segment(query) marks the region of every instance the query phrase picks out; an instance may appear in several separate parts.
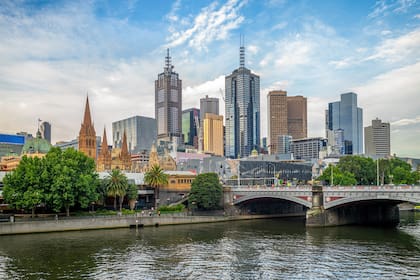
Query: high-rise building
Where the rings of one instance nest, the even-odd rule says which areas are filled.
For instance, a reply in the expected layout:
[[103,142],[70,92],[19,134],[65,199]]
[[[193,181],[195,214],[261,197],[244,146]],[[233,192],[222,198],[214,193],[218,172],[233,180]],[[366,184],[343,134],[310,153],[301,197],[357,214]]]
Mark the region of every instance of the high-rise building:
[[241,42],[240,53],[240,66],[229,75],[225,77],[225,116],[226,134],[225,157],[233,158],[248,157],[253,149],[259,150],[260,144],[260,80],[259,76],[253,73],[245,67],[245,48]]
[[184,110],[182,113],[182,128],[184,143],[185,145],[192,146],[198,149],[198,141],[200,122],[200,110],[196,108],[189,108],[191,109]]
[[287,96],[287,115],[288,135],[292,136],[293,139],[299,139],[307,137],[307,98],[302,96]]
[[294,139],[307,138],[307,99],[302,96],[287,96],[287,91],[277,90],[275,91],[270,91],[267,97],[268,105],[268,129],[270,154],[275,154],[279,153],[278,147],[279,145],[279,136],[284,136],[289,135]]
[[204,143],[203,142],[203,122],[205,114],[208,113],[219,115],[219,99],[217,98],[208,97],[206,94],[205,98],[201,98],[200,101],[200,126],[199,133],[198,148],[200,152],[201,150],[202,152]]
[[328,130],[334,131],[339,129],[343,129],[345,152],[347,154],[363,154],[363,116],[362,109],[357,106],[357,94],[351,92],[349,93],[341,94],[341,100],[333,103],[329,103],[326,113],[326,124],[327,136],[328,134]]
[[178,144],[181,144],[182,132],[182,123],[181,119],[182,111],[182,82],[179,78],[179,74],[173,71],[174,66],[172,64],[168,48],[165,63],[164,72],[160,73],[157,80],[155,82],[155,116],[157,123],[157,135],[159,140],[174,141]]
[[205,114],[208,113],[219,115],[219,99],[217,98],[208,97],[208,95],[206,95],[205,98],[201,98],[200,101],[200,120],[204,120]]
[[277,144],[278,142],[278,148],[277,153],[280,154],[290,154],[291,152],[292,136],[288,135],[280,135],[279,134]]
[[213,154],[217,156],[223,156],[224,149],[223,136],[223,116],[212,114],[207,112],[203,121],[203,140],[204,143],[203,152]]
[[81,128],[79,134],[78,146],[78,150],[82,152],[87,156],[93,158],[96,162],[97,148],[97,139],[95,129],[92,121],[91,116],[88,97],[87,96],[86,101],[83,123],[81,124]]
[[383,157],[387,157],[391,155],[390,146],[390,123],[383,123],[380,119],[376,118],[375,120],[372,120],[372,125],[364,128],[365,136],[365,154],[370,156]]
[[41,137],[46,140],[50,143],[51,143],[51,124],[48,122],[45,121],[41,123],[40,127]]
[[126,133],[128,149],[129,153],[134,154],[140,153],[142,151],[146,150],[150,150],[152,145],[157,139],[157,135],[156,120],[152,118],[148,117],[140,116],[134,116],[129,118],[117,121],[112,123],[112,127],[113,145],[114,148],[121,148],[123,137],[124,132]]
[[268,118],[268,145],[270,154],[276,154],[279,152],[278,145],[278,137],[281,135],[288,135],[288,131],[287,116],[288,116],[287,109],[288,102],[287,101],[287,92],[279,90],[277,91],[270,91],[267,96]]
[[327,140],[324,138],[318,137],[314,137],[316,138],[308,138],[293,140],[292,143],[292,149],[293,155],[295,159],[308,160],[312,160],[319,159],[320,157],[320,152],[326,149],[327,147]]

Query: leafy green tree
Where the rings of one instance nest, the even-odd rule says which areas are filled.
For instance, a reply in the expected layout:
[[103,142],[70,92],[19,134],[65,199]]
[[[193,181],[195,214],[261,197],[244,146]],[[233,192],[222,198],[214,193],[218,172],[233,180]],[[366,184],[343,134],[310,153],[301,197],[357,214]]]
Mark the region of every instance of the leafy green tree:
[[126,191],[128,187],[128,181],[126,175],[122,173],[119,169],[113,169],[109,174],[107,182],[108,183],[107,187],[108,193],[111,197],[114,197],[114,208],[116,211],[116,198],[118,195],[119,201],[119,207],[120,213],[122,210],[122,205]]
[[203,174],[199,174],[193,181],[191,186],[191,190],[189,198],[189,203],[191,204],[195,203],[199,209],[208,210],[218,209],[221,208],[220,203],[222,196],[222,186],[216,173],[205,173]]
[[340,160],[337,166],[342,172],[347,171],[355,175],[354,177],[359,185],[367,185],[376,184],[376,163],[373,159],[359,156],[343,156]]
[[159,190],[160,186],[168,184],[168,175],[164,173],[163,169],[161,169],[159,165],[153,165],[151,169],[145,173],[144,179],[145,183],[153,187],[155,191],[155,209],[157,209],[157,204],[159,197]]
[[6,175],[3,181],[4,185],[3,190],[3,194],[4,200],[12,206],[19,209],[27,209],[32,211],[32,217],[34,217],[36,208],[38,206],[45,203],[47,188],[46,183],[48,175],[47,177],[45,166],[45,160],[37,157],[31,158],[23,156],[17,168],[12,172]]
[[99,198],[98,191],[99,182],[98,175],[95,170],[96,169],[94,160],[88,157],[81,152],[71,149],[67,149],[63,152],[58,148],[52,148],[46,156],[46,161],[49,173],[50,184],[49,192],[47,196],[48,200],[53,210],[57,212],[64,208],[67,216],[69,216],[70,207],[79,206],[84,209]]
[[135,203],[133,203],[138,197],[138,189],[136,185],[131,183],[130,185],[129,183],[126,192],[127,198],[130,204],[130,209],[133,210],[134,208]]
[[333,185],[340,185],[342,186],[355,185],[357,182],[353,174],[347,171],[342,171],[337,167],[339,166],[330,165],[324,170],[323,174],[319,177],[318,176],[318,180],[324,181],[329,185],[331,185],[331,180],[333,180]]

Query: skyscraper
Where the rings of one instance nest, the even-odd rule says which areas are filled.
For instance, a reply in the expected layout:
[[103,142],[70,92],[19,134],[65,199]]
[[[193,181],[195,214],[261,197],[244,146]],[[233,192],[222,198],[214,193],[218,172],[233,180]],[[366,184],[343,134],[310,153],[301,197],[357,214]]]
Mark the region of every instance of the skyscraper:
[[302,139],[307,137],[307,99],[302,96],[287,96],[287,91],[278,90],[274,91],[270,91],[267,96],[268,106],[268,122],[269,150],[272,155],[280,152],[278,147],[279,143],[279,136],[284,136],[288,135],[295,139]]
[[383,123],[380,119],[376,118],[375,120],[372,120],[372,125],[364,128],[365,136],[365,154],[370,156],[385,157],[390,156],[391,152],[390,151],[390,123]]
[[205,98],[201,98],[200,101],[200,119],[203,120],[204,120],[205,114],[208,113],[219,115],[219,99],[217,98],[208,97],[208,95],[206,95]]
[[357,106],[357,94],[351,92],[349,93],[341,94],[341,100],[336,102],[329,103],[326,113],[326,130],[328,136],[328,130],[334,131],[338,129],[343,129],[345,148],[345,154],[363,154],[363,116],[362,109]]
[[90,111],[89,100],[87,96],[86,102],[83,122],[80,129],[79,136],[78,149],[86,155],[92,158],[96,161],[97,147],[97,142],[95,129],[92,121]]
[[41,137],[46,140],[51,144],[51,124],[48,122],[45,121],[41,123],[40,127]]
[[210,153],[219,156],[223,156],[223,116],[212,114],[207,112],[203,121],[203,132],[204,136],[203,138],[204,146],[203,151],[206,153]]
[[156,120],[152,118],[148,117],[140,116],[134,116],[129,118],[117,121],[112,123],[112,128],[113,144],[114,148],[122,148],[123,137],[124,131],[126,134],[128,149],[129,153],[136,154],[140,153],[142,151],[151,149],[152,144],[156,141],[157,137]]
[[287,96],[287,115],[288,135],[292,136],[293,139],[301,139],[307,137],[307,98],[302,96]]
[[225,118],[226,132],[225,157],[233,158],[248,157],[253,149],[259,149],[260,145],[260,80],[259,76],[253,73],[245,67],[245,48],[241,41],[240,52],[240,66],[229,75],[225,77]]
[[288,135],[287,112],[287,92],[279,90],[280,91],[270,91],[267,96],[268,118],[268,145],[270,154],[276,154],[279,152],[278,141],[278,137],[282,135]]
[[182,128],[184,143],[185,145],[194,146],[197,150],[198,148],[198,139],[200,123],[200,110],[196,108],[189,108],[191,109],[184,110],[182,113]]
[[180,144],[182,129],[182,123],[181,119],[182,111],[182,82],[179,78],[178,73],[173,71],[174,66],[171,63],[171,58],[169,54],[169,48],[165,60],[164,72],[160,73],[157,80],[155,82],[155,116],[157,123],[157,129],[158,139],[169,141],[174,141]]

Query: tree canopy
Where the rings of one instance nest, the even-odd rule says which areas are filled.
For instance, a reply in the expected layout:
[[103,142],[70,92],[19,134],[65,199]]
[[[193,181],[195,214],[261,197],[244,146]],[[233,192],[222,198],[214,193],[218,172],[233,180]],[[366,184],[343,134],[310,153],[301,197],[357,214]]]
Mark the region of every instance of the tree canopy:
[[189,203],[191,204],[195,203],[198,209],[207,210],[212,210],[221,208],[220,202],[222,197],[222,186],[216,173],[205,173],[203,174],[199,174],[193,181],[191,186],[191,190],[189,198]]
[[90,203],[96,201],[98,198],[97,188],[99,184],[98,175],[95,170],[95,162],[84,154],[73,149],[69,149],[62,151],[58,148],[52,148],[44,158],[33,157],[33,158],[23,157],[16,170],[6,175],[4,182],[4,198],[6,202],[19,209],[31,209],[33,214],[37,206],[43,206],[56,212],[65,209],[68,216],[70,207],[78,206],[82,208],[88,207]]
[[121,212],[122,210],[122,205],[124,197],[127,191],[129,185],[128,182],[126,175],[122,173],[119,169],[115,169],[110,172],[106,182],[107,182],[107,192],[109,196],[114,197],[114,208],[116,208],[116,198],[118,195],[119,199],[119,207]]

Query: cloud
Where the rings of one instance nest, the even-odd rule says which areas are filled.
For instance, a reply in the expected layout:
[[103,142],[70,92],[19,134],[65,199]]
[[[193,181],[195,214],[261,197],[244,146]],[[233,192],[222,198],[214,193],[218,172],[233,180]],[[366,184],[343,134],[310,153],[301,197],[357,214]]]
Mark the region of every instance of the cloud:
[[210,80],[200,84],[189,86],[183,89],[183,109],[194,107],[199,107],[199,99],[203,98],[207,95],[211,97],[219,98],[219,113],[224,116],[224,101],[223,103],[225,84],[225,77],[226,76],[222,75],[212,80]]
[[396,62],[404,60],[411,61],[416,61],[420,59],[420,29],[416,29],[399,37],[387,39],[383,41],[380,45],[375,48],[375,53],[366,58],[366,60],[384,60],[390,62]]
[[388,16],[389,14],[396,13],[398,14],[405,13],[413,6],[416,4],[416,0],[397,0],[395,1],[379,0],[375,3],[373,11],[367,16],[370,18],[375,18]]
[[287,28],[288,22],[282,21],[284,22],[281,22],[273,26],[271,30],[273,31],[277,30],[281,30],[285,28],[286,26]]
[[219,7],[217,2],[213,2],[208,6],[202,9],[200,13],[194,19],[192,26],[184,30],[177,31],[177,27],[173,25],[171,27],[172,35],[167,38],[168,43],[167,44],[168,47],[175,47],[187,43],[189,47],[199,50],[206,50],[208,44],[214,41],[225,39],[231,30],[237,29],[244,20],[244,17],[239,15],[239,11],[246,3],[246,1],[230,0],[227,3]]
[[414,16],[415,17],[413,18],[420,19],[420,14],[418,14]]
[[405,118],[397,121],[392,122],[391,124],[394,128],[396,126],[398,127],[403,126],[407,126],[415,124],[420,124],[420,116],[417,116],[417,117],[409,119]]

